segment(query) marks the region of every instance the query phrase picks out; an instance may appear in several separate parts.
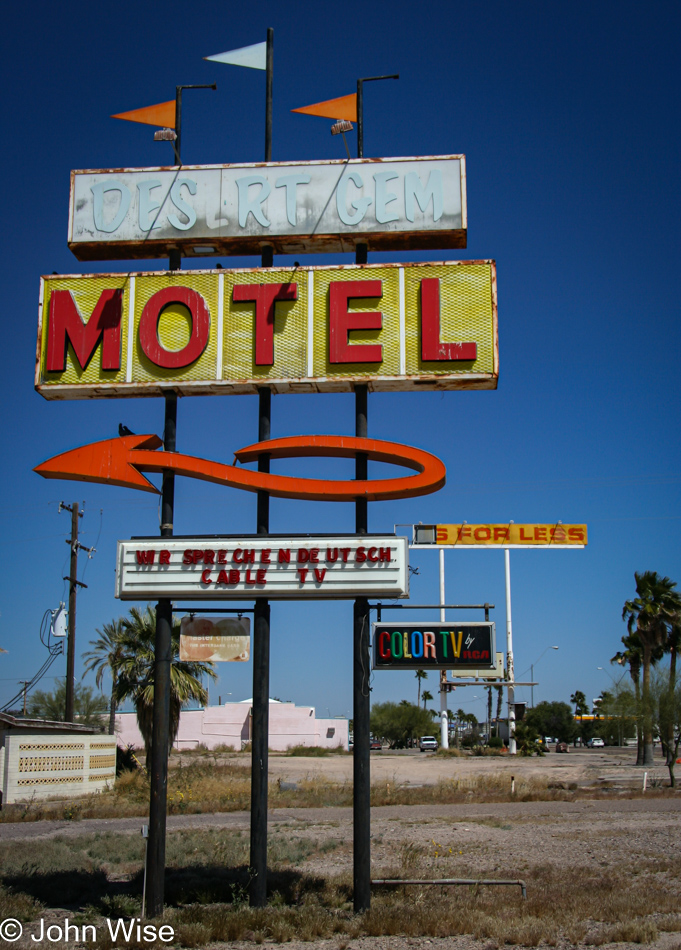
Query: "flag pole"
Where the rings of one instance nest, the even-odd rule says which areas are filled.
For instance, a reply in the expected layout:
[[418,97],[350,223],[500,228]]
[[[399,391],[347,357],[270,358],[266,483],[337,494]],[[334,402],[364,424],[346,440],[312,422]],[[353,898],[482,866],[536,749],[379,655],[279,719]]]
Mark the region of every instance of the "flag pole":
[[363,83],[369,81],[377,81],[391,79],[399,79],[399,74],[386,75],[361,78],[357,80],[357,158],[363,158],[363,136],[364,132],[363,113]]
[[[252,711],[250,864],[252,876],[249,897],[250,906],[263,907],[267,905],[268,765],[270,659],[270,605],[266,598],[257,598],[254,607],[253,642],[253,690]],[[273,29],[268,27],[266,47],[266,106],[265,129],[265,161],[270,163],[272,156],[272,125]],[[259,408],[258,442],[270,439],[271,411],[271,389],[267,386],[258,388]],[[269,494],[260,490],[257,494],[257,534],[264,535],[269,534]],[[273,263],[273,247],[266,245],[262,247],[262,267],[271,267]],[[269,472],[269,455],[262,455],[258,461],[258,470]]]
[[265,161],[269,163],[272,159],[272,117],[273,95],[273,42],[274,32],[273,28],[267,28],[266,53],[266,109],[265,132]]
[[181,166],[181,134],[182,112],[182,91],[186,89],[209,89],[216,90],[216,83],[210,84],[188,84],[176,86],[176,99],[175,122],[176,139],[173,144],[175,153],[176,162],[176,166]]

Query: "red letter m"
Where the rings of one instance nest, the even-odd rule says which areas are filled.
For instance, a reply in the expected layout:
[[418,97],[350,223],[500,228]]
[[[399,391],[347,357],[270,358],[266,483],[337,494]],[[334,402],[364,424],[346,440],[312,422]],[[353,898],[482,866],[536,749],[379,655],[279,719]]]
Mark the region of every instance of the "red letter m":
[[67,347],[69,341],[81,370],[86,368],[101,340],[102,344],[102,370],[120,370],[120,331],[122,308],[122,289],[109,289],[102,292],[89,320],[84,323],[70,291],[56,290],[51,295],[46,366],[47,371],[63,371],[65,367]]

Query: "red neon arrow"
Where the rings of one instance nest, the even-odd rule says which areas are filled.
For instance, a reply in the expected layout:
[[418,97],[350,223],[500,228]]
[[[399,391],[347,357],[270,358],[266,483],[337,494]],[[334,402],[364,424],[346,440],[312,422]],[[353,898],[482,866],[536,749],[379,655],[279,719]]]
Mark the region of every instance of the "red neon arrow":
[[352,437],[326,436],[301,436],[275,439],[245,447],[235,452],[235,460],[242,462],[255,461],[262,453],[274,458],[326,456],[337,457],[353,457],[359,452],[365,453],[370,460],[391,463],[415,470],[418,474],[399,478],[365,481],[350,481],[298,478],[258,472],[182,454],[156,451],[163,443],[157,435],[137,435],[104,440],[65,452],[38,465],[33,470],[44,477],[97,482],[158,493],[157,489],[141,472],[172,471],[176,474],[222,484],[253,492],[263,490],[274,496],[305,500],[352,501],[359,497],[372,501],[400,499],[428,494],[440,489],[446,483],[445,465],[434,455],[413,447],[390,442]]

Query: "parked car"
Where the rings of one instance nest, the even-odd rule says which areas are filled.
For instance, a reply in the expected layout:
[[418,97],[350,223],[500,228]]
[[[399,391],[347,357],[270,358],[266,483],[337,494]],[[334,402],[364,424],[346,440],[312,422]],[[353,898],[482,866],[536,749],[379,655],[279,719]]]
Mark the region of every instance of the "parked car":
[[436,738],[432,736],[422,736],[419,741],[419,747],[421,751],[437,751],[438,745]]
[[378,750],[378,751],[382,750],[382,740],[372,737],[370,740],[370,750]]
[[594,737],[587,742],[587,746],[590,748],[600,748],[605,746],[605,743],[603,739],[599,737]]

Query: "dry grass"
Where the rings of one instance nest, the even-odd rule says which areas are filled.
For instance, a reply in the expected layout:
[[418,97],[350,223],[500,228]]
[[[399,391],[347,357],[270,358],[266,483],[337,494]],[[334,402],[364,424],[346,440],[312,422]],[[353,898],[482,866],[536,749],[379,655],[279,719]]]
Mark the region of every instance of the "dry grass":
[[[623,795],[607,788],[581,788],[572,783],[567,787],[562,783],[551,783],[545,778],[515,777],[515,793],[511,792],[510,775],[502,772],[441,781],[436,784],[416,787],[391,781],[372,784],[371,800],[372,806],[440,803],[489,803],[515,801],[574,801],[582,798],[614,800]],[[250,767],[237,760],[219,763],[211,752],[212,761],[202,756],[191,758],[188,766],[181,758],[179,766],[170,769],[168,787],[168,814],[189,814],[243,811],[250,808]],[[147,775],[139,771],[122,773],[112,790],[76,801],[34,802],[5,806],[0,813],[0,822],[35,821],[47,818],[74,820],[89,818],[142,817],[148,813],[149,787]],[[352,802],[352,782],[332,782],[322,777],[297,782],[294,789],[271,782],[269,792],[269,808],[293,807],[351,806]],[[660,788],[645,792],[645,798],[676,796],[675,790]],[[640,798],[644,793],[634,790],[626,794],[626,798]]]
[[[352,913],[352,883],[350,873],[314,873],[329,852],[345,846],[342,838],[330,836],[325,826],[294,822],[277,826],[269,841],[268,907],[253,910],[247,904],[249,839],[247,831],[186,829],[167,835],[167,918],[184,947],[202,947],[211,942],[311,940],[336,937],[340,943],[362,936],[395,935],[441,937],[467,934],[491,944],[599,946],[605,943],[636,943],[649,946],[658,933],[680,931],[681,859],[671,855],[642,864],[639,853],[603,869],[586,866],[564,868],[536,861],[541,855],[524,855],[529,866],[523,869],[529,897],[523,902],[517,888],[405,886],[393,889],[375,888],[371,911],[358,917]],[[141,888],[142,842],[137,835],[104,833],[0,844],[0,915],[32,920],[41,911],[39,901],[70,916],[97,922],[102,916],[138,916]],[[417,824],[415,836],[396,845],[390,868],[374,869],[374,875],[431,878],[442,873]],[[517,878],[518,866],[496,853],[488,874],[496,878]],[[466,857],[446,858],[456,876],[484,876],[466,865]],[[477,820],[502,828],[495,818]],[[111,944],[103,938],[99,950],[110,950]]]
[[331,748],[316,746],[295,745],[287,748],[286,755],[300,757],[325,757],[331,755],[348,755],[351,754],[340,745]]

